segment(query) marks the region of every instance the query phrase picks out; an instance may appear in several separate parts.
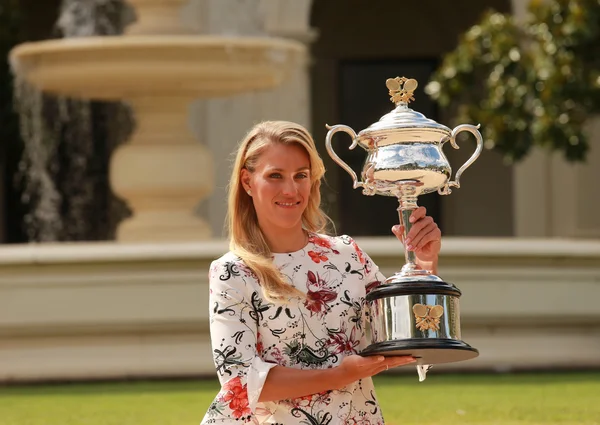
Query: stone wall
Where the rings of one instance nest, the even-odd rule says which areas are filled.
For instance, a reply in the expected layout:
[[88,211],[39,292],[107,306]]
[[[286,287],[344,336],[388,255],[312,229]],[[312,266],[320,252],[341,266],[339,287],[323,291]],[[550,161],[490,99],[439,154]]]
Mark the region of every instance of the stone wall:
[[[0,248],[0,381],[50,380],[180,376],[215,376],[209,339],[207,274],[210,262],[226,250],[225,240],[198,244],[140,245],[87,244],[33,245]],[[446,238],[444,244],[439,274],[446,280],[454,283],[462,290],[461,309],[463,340],[480,350],[481,356],[471,361],[436,367],[436,369],[499,370],[552,368],[587,368],[600,366],[600,242],[533,240]],[[401,246],[391,238],[356,239],[388,276],[399,269],[403,261]]]

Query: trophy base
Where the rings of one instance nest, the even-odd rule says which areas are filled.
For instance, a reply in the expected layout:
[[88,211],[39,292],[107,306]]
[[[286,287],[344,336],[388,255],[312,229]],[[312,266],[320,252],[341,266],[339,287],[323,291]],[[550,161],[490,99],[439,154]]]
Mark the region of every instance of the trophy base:
[[441,278],[435,275],[428,270],[423,269],[418,265],[412,262],[408,262],[402,267],[401,271],[398,272],[386,279],[385,283],[389,285],[398,284],[402,284],[410,282],[444,282]]
[[389,285],[398,284],[403,284],[413,282],[444,282],[441,278],[435,275],[428,272],[424,273],[416,274],[405,274],[401,272],[393,275],[386,279],[385,284]]
[[364,357],[378,355],[382,355],[387,357],[396,356],[410,356],[415,357],[418,365],[430,365],[457,362],[471,359],[479,356],[479,351],[462,341],[450,339],[402,339],[375,343],[369,346],[359,354]]

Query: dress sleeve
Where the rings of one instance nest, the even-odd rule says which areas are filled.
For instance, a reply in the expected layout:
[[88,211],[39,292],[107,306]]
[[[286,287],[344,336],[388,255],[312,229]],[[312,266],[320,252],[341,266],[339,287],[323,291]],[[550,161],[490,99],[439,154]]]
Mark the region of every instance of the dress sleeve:
[[229,261],[217,260],[211,264],[209,275],[210,293],[210,330],[214,361],[220,383],[222,387],[215,401],[217,410],[220,414],[238,419],[255,413],[257,403],[268,373],[276,364],[263,361],[259,356],[257,348],[258,332],[256,317],[256,307],[260,310],[259,294],[250,282],[252,278],[240,265],[240,261]]
[[386,278],[381,272],[378,267],[373,261],[368,254],[361,249],[352,238],[350,238],[351,244],[354,248],[358,257],[358,259],[364,267],[366,292],[368,293],[374,288],[385,282]]

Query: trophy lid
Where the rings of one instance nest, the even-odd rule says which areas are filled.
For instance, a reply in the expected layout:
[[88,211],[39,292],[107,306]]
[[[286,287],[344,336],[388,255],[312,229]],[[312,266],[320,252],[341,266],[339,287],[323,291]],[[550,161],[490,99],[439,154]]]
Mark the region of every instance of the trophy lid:
[[389,90],[390,100],[396,104],[396,108],[387,114],[381,117],[381,119],[360,132],[359,136],[384,130],[401,131],[407,129],[417,129],[427,132],[428,129],[437,134],[441,132],[445,134],[450,134],[451,130],[447,127],[433,120],[426,117],[422,114],[413,110],[408,107],[409,103],[414,100],[413,93],[419,83],[414,79],[408,79],[405,77],[387,78],[386,85]]

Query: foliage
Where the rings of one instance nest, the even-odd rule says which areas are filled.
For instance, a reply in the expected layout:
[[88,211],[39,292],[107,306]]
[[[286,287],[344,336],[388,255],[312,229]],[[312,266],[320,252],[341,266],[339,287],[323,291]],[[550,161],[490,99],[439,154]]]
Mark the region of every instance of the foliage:
[[517,161],[525,157],[535,144],[551,151],[561,152],[568,161],[583,161],[590,147],[582,126],[590,116],[600,112],[600,0],[533,0],[530,5],[527,19],[520,24],[513,16],[490,11],[485,14],[479,24],[472,27],[462,36],[456,49],[447,55],[425,90],[442,106],[449,106],[460,122],[481,122],[486,147],[499,150],[508,161]]

